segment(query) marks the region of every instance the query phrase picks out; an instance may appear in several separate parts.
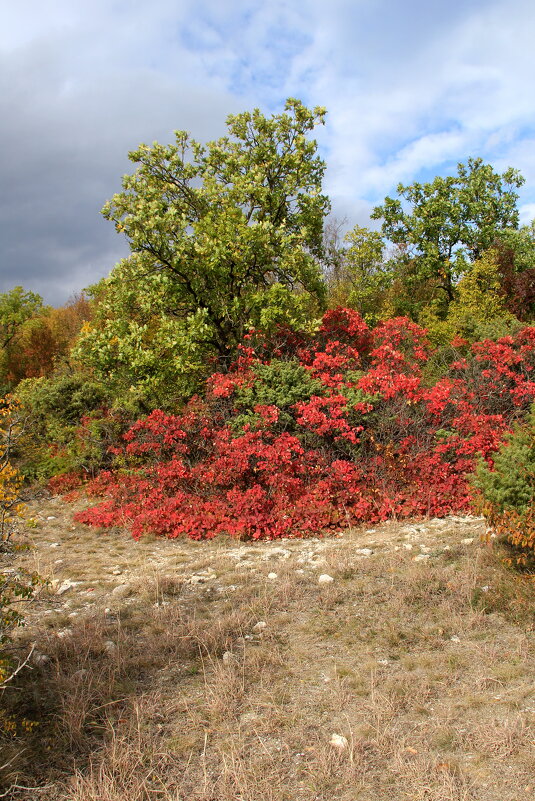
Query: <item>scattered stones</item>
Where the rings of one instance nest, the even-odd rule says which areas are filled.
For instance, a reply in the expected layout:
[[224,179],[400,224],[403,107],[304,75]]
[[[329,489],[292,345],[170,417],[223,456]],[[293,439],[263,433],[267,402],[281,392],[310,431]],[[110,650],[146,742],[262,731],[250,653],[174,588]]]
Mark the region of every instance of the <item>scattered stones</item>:
[[264,631],[267,627],[267,623],[264,621],[258,621],[253,627],[252,631],[256,633],[260,633]]
[[334,578],[331,576],[327,574],[321,574],[318,578],[318,583],[321,585],[326,585],[330,584],[334,582]]
[[348,746],[348,741],[346,737],[342,735],[336,734],[338,733],[333,733],[330,741],[330,745],[340,751],[345,750]]

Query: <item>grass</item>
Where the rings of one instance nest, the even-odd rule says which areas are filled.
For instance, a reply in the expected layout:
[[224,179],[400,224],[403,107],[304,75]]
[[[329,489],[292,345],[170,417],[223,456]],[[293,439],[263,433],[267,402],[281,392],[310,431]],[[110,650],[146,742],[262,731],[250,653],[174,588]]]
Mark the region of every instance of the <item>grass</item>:
[[[105,566],[116,566],[115,541],[126,535],[116,532],[109,537],[63,527],[68,552],[58,578],[70,577],[69,562],[102,579],[91,600],[49,594],[29,613],[27,635],[50,660],[18,675],[17,685],[2,701],[39,726],[4,743],[5,761],[14,760],[2,773],[3,785],[14,799],[54,801],[327,801],[518,801],[532,797],[535,717],[533,621],[535,582],[505,569],[496,554],[477,544],[477,522],[409,533],[397,523],[377,528],[375,533],[352,532],[334,540],[245,545],[228,541],[208,543],[132,542],[132,555],[115,581],[131,584],[131,596],[112,603]],[[34,534],[38,557],[44,566],[46,527]],[[205,569],[218,578],[192,586],[189,576]],[[430,560],[414,562],[420,544],[430,548]],[[314,551],[324,560],[319,571],[304,557]],[[333,575],[333,584],[318,585],[319,572]],[[331,745],[333,733],[345,738],[344,748]],[[465,546],[459,541],[473,530],[476,542]],[[356,553],[363,546],[376,549],[370,558]],[[254,629],[260,619],[268,624],[260,631]],[[408,536],[414,549],[403,548]],[[282,545],[289,556],[275,550]]]

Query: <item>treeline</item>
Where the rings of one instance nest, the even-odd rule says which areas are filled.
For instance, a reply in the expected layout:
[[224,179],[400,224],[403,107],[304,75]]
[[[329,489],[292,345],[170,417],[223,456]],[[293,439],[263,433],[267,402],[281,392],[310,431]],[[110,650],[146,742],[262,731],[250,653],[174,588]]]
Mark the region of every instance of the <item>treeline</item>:
[[[511,167],[501,174],[476,157],[458,165],[453,175],[399,188],[371,213],[378,229],[356,226],[344,235],[345,226],[329,219],[330,203],[322,188],[325,165],[310,134],[325,120],[325,110],[289,100],[283,113],[267,117],[257,110],[228,117],[228,136],[205,145],[178,131],[173,145],[142,145],[129,156],[136,170],[123,179],[123,189],[106,204],[102,212],[128,240],[131,252],[108,276],[62,309],[45,308],[38,296],[19,288],[0,297],[1,373],[2,391],[14,391],[26,414],[27,435],[21,439],[18,454],[21,468],[29,479],[58,479],[64,489],[111,467],[116,499],[118,476],[128,476],[134,467],[122,454],[124,433],[156,410],[173,417],[209,400],[209,415],[195,436],[236,438],[261,429],[265,415],[277,416],[272,435],[291,434],[305,453],[318,451],[330,463],[343,461],[352,467],[373,456],[373,441],[390,453],[400,475],[413,451],[400,449],[402,410],[413,405],[422,413],[415,435],[433,458],[447,459],[448,448],[436,450],[437,440],[477,442],[479,412],[469,393],[482,390],[476,376],[486,368],[493,373],[480,414],[494,416],[498,438],[471,454],[459,472],[463,509],[468,501],[466,478],[478,453],[492,466],[492,456],[504,435],[529,407],[533,396],[530,322],[535,318],[535,225],[519,226],[518,191],[524,178]],[[233,376],[245,370],[237,408],[217,409],[212,403],[214,376]],[[346,307],[367,341],[350,342],[346,329],[324,340],[325,311]],[[426,421],[427,392],[447,391],[445,381],[456,387],[444,427]],[[284,398],[255,389],[263,366],[286,372]],[[298,403],[311,404],[307,414],[325,415],[325,440],[312,440],[299,418]],[[332,447],[334,419],[348,424],[355,441]],[[253,467],[260,457],[252,452],[242,480],[247,493],[256,486]],[[406,368],[407,352],[417,341],[427,355]],[[184,456],[185,470],[196,470],[206,456]],[[365,389],[380,369],[380,358],[387,367],[373,391]],[[507,361],[502,388],[495,346]],[[382,343],[381,334],[389,320],[397,335]],[[251,336],[265,343],[252,357],[248,349]],[[308,383],[308,395],[294,396],[293,383]],[[308,500],[313,505],[314,490],[310,481],[301,475]],[[426,508],[445,512],[449,505],[429,500]],[[481,367],[485,348],[492,354],[492,367]],[[462,392],[456,364],[465,359]],[[397,502],[388,494],[378,515]],[[302,350],[280,345],[293,337]],[[138,452],[134,464],[144,470],[144,457]],[[321,374],[314,358],[329,364]],[[374,433],[377,417],[382,419],[379,438]],[[177,493],[198,491],[177,484]],[[353,474],[354,495],[361,485]],[[411,484],[399,492],[409,498]],[[264,486],[258,497],[274,493]]]

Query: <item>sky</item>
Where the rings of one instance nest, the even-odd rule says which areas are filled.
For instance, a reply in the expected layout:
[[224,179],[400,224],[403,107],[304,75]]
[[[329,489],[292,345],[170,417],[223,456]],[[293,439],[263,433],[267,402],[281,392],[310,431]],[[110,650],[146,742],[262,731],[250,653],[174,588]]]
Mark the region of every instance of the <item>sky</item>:
[[134,169],[126,154],[142,142],[173,142],[173,130],[185,130],[202,143],[224,135],[226,115],[258,107],[266,114],[280,113],[288,96],[327,108],[326,125],[316,132],[320,151],[327,164],[324,188],[331,199],[334,215],[352,225],[370,225],[369,212],[401,183],[454,173],[457,162],[480,156],[501,172],[512,165],[527,178],[519,202],[522,222],[535,218],[535,6],[533,0],[324,0],[118,0],[0,0],[0,293],[19,285],[42,295],[46,303],[57,305],[109,273],[115,263],[129,252],[125,241],[99,213],[105,201],[121,188],[121,176]]

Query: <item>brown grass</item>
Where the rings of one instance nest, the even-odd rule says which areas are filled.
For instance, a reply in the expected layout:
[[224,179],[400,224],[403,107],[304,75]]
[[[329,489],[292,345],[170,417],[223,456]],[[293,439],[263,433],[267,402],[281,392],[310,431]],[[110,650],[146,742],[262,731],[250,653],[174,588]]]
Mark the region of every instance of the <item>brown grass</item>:
[[[533,640],[534,582],[511,573],[486,547],[461,544],[464,527],[453,524],[416,536],[414,550],[403,548],[408,536],[402,526],[387,525],[371,536],[359,532],[318,544],[292,542],[248,546],[232,543],[178,544],[140,543],[127,569],[132,592],[104,615],[109,596],[103,591],[70,622],[66,637],[57,635],[66,613],[52,593],[32,615],[30,634],[51,661],[23,674],[16,690],[19,713],[40,722],[36,730],[4,745],[15,761],[4,771],[3,784],[38,788],[10,791],[10,798],[67,801],[341,801],[520,801],[533,795],[535,696],[533,690],[535,651]],[[190,574],[204,570],[218,577],[197,585],[188,584]],[[319,570],[301,557],[313,547],[323,561]],[[430,559],[415,563],[419,538],[430,550]],[[371,542],[377,553],[364,559],[356,549]],[[334,583],[320,587],[316,578],[321,571],[334,576]],[[333,732],[346,738],[347,745],[339,750],[330,743]],[[253,630],[259,619],[268,624],[261,632]],[[105,571],[93,562],[87,572]],[[104,562],[115,565],[116,551]],[[149,564],[140,554],[157,558]],[[54,611],[44,619],[45,605]],[[273,549],[283,546],[290,556]],[[266,579],[275,570],[277,580]]]

